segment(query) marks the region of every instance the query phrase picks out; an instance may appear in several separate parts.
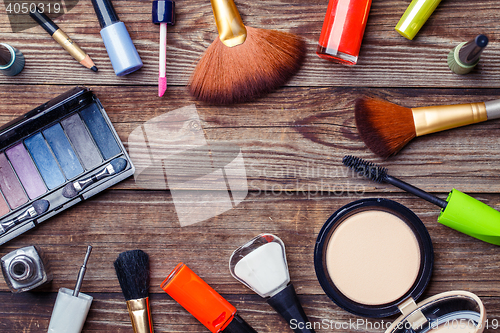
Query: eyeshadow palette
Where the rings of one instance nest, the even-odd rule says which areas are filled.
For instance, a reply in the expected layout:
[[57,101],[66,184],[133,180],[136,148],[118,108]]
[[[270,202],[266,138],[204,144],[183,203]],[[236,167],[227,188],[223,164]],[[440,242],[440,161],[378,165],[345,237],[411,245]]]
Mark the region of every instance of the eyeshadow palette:
[[135,170],[127,153],[98,98],[87,88],[77,87],[40,106],[0,128],[0,245],[23,233],[63,210],[100,192],[133,174]]

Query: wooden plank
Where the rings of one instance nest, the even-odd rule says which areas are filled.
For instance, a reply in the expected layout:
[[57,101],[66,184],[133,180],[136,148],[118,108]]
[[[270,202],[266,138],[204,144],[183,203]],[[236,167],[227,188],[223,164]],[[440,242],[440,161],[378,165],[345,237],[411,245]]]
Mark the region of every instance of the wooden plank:
[[[108,191],[53,218],[37,229],[0,247],[0,257],[20,246],[38,244],[50,261],[53,269],[54,281],[40,291],[11,295],[4,281],[0,280],[0,330],[11,332],[37,332],[46,331],[57,290],[61,287],[73,287],[87,244],[94,246],[81,292],[92,294],[94,300],[84,332],[100,332],[105,331],[130,332],[130,323],[112,263],[121,251],[139,248],[151,255],[151,300],[156,332],[206,332],[202,326],[158,287],[162,281],[179,261],[184,262],[240,310],[240,314],[260,332],[289,332],[285,324],[261,298],[231,277],[227,265],[230,253],[260,232],[270,232],[279,236],[285,242],[291,279],[312,321],[319,322],[326,320],[340,323],[360,319],[340,309],[325,296],[316,279],[313,266],[313,253],[316,236],[327,217],[335,210],[357,198],[341,197],[337,198],[319,197],[310,199],[305,196],[251,196],[235,209],[200,224],[183,228],[179,227],[171,197],[168,192],[142,191]],[[471,238],[436,223],[437,211],[432,205],[401,195],[367,194],[363,197],[378,196],[398,201],[413,210],[426,225],[433,241],[435,252],[434,274],[424,296],[431,296],[448,290],[466,290],[476,293],[484,301],[490,320],[500,318],[500,268],[496,264],[500,258],[497,247]],[[487,195],[488,200],[498,200],[500,195]],[[380,329],[370,328],[365,332],[380,332]],[[321,329],[317,332],[331,332],[331,329]],[[357,330],[341,330],[352,333]],[[381,321],[369,320],[372,324]],[[492,329],[485,332],[496,332]]]
[[[162,102],[153,95],[156,91],[154,87],[121,87],[91,86],[103,104],[122,141],[128,146],[128,137],[135,128],[156,117],[185,106],[195,103],[201,122],[201,127],[209,143],[240,147],[243,154],[250,190],[256,191],[279,192],[292,191],[331,192],[337,195],[348,192],[398,191],[389,185],[377,184],[353,175],[340,163],[344,154],[353,154],[376,162],[388,168],[391,174],[431,192],[448,192],[454,187],[462,191],[472,193],[496,193],[500,191],[498,170],[499,150],[495,148],[500,144],[498,136],[499,121],[495,120],[417,138],[396,156],[386,161],[376,158],[359,139],[353,117],[353,103],[356,98],[362,96],[376,96],[410,107],[438,104],[474,102],[494,99],[500,97],[500,90],[422,89],[370,89],[348,88],[287,88],[252,103],[226,107],[210,106],[193,102],[183,88],[177,87],[167,90],[168,102]],[[5,123],[69,89],[68,86],[10,86],[8,91],[0,91],[0,104],[2,108],[0,123]],[[179,161],[180,166],[189,171],[193,166],[203,166],[205,156],[194,155],[192,165],[185,161]],[[144,184],[136,185],[131,178],[117,186],[123,189],[157,188]],[[139,166],[149,154],[146,150],[146,157],[139,155],[134,161]],[[162,173],[157,180],[166,182]]]
[[[492,42],[487,48],[476,70],[465,76],[453,74],[448,68],[446,58],[449,51],[461,42],[468,40],[480,33],[487,34],[493,42],[498,34],[496,27],[499,4],[484,0],[475,1],[459,0],[441,3],[414,41],[408,41],[393,30],[409,2],[377,0],[373,2],[359,61],[353,68],[330,63],[317,57],[315,52],[328,1],[310,1],[306,3],[296,0],[281,1],[269,0],[257,3],[249,1],[236,1],[244,20],[249,26],[290,31],[304,37],[307,41],[308,51],[304,67],[287,85],[292,86],[426,87],[500,88],[500,46]],[[99,25],[90,3],[82,1],[71,11],[56,21],[95,61],[100,70],[96,75],[77,63],[38,26],[13,35],[6,15],[0,15],[0,39],[17,47],[25,54],[27,62],[25,70],[14,78],[0,76],[0,84],[87,84],[122,85],[157,85],[158,27],[150,22],[151,9],[150,2],[114,0],[114,4],[121,20],[125,22],[145,65],[141,70],[124,78],[115,77],[99,33]],[[178,24],[168,29],[167,77],[169,84],[184,86],[201,54],[217,36],[210,4],[191,1],[179,3],[176,7]]]
[[[36,229],[0,247],[0,257],[21,246],[33,244],[39,245],[53,265],[54,281],[44,291],[56,292],[60,287],[73,287],[87,244],[94,246],[83,290],[95,292],[120,292],[112,263],[120,252],[137,248],[143,249],[151,256],[151,293],[161,293],[159,286],[173,268],[180,262],[184,262],[221,293],[252,294],[249,290],[231,277],[227,265],[230,255],[236,248],[260,233],[268,232],[277,234],[286,244],[291,276],[300,294],[324,294],[316,280],[313,265],[314,244],[318,233],[328,217],[341,206],[364,197],[381,197],[395,200],[409,207],[424,221],[434,242],[436,258],[433,282],[428,291],[433,294],[449,290],[451,280],[455,289],[464,289],[473,291],[481,296],[500,296],[500,288],[496,276],[500,276],[500,268],[495,264],[500,258],[498,247],[482,242],[441,225],[436,222],[439,211],[432,205],[407,195],[370,193],[361,196],[339,197],[296,195],[259,195],[251,194],[235,208],[204,222],[187,227],[180,227],[171,196],[168,191],[134,191],[112,190],[79,204],[46,222]],[[500,195],[483,195],[487,203],[500,201]],[[6,284],[1,280],[0,291],[8,290]],[[199,202],[193,201],[193,210],[199,209]]]

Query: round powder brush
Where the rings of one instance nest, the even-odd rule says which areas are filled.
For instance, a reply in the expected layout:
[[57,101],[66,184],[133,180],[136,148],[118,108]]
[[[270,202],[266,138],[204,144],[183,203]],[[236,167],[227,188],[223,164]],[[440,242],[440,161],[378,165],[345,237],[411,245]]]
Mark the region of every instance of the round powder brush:
[[190,79],[188,88],[190,92],[196,99],[214,104],[228,104],[244,102],[276,89],[282,85],[298,71],[305,57],[306,48],[305,43],[301,38],[293,34],[271,30],[245,27],[233,0],[211,0],[212,7],[220,36],[209,46],[197,65]]
[[127,302],[127,306],[134,331],[134,333],[154,333],[149,303],[149,282],[150,278],[149,263],[149,258],[147,254],[141,250],[132,250],[130,251],[122,252],[118,257],[114,263],[115,270],[124,296]]
[[268,304],[272,306],[287,322],[292,330],[296,333],[314,333],[313,326],[307,317],[296,294],[294,287],[290,282],[290,278],[287,264],[284,243],[277,236],[270,234],[261,234],[233,252],[229,262],[230,271],[233,277],[251,289],[262,297],[267,299]]

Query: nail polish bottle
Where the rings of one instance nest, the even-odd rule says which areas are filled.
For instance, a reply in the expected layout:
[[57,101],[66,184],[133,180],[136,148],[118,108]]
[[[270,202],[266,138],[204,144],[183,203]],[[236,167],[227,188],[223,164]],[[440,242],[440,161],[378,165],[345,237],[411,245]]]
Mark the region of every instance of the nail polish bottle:
[[34,289],[52,280],[52,276],[48,267],[48,262],[40,251],[38,247],[34,246],[27,246],[11,252],[1,258],[1,266],[3,275],[8,286],[13,293],[18,293]]
[[330,61],[347,65],[355,65],[358,59],[359,52],[365,29],[371,4],[371,0],[330,0],[326,14],[316,53],[319,57]]
[[124,23],[120,21],[113,7],[111,0],[91,0],[101,27],[100,33],[115,73],[118,76],[123,76],[131,73],[141,68],[143,65],[142,61],[135,47]]
[[4,43],[0,43],[0,73],[9,76],[14,76],[18,74],[23,70],[25,63],[25,59],[23,54],[19,50],[15,48],[10,45]]

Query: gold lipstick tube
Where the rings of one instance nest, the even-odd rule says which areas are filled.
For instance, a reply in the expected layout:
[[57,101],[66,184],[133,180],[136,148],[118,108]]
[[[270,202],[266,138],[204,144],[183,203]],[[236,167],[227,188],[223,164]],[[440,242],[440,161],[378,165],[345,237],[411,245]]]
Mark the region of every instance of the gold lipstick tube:
[[211,0],[212,7],[215,19],[219,34],[219,38],[223,44],[229,47],[240,45],[246,40],[247,32],[239,13],[233,0]]
[[132,324],[134,333],[154,333],[151,312],[150,314],[149,297],[139,299],[131,300],[127,300],[127,306]]

